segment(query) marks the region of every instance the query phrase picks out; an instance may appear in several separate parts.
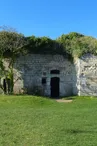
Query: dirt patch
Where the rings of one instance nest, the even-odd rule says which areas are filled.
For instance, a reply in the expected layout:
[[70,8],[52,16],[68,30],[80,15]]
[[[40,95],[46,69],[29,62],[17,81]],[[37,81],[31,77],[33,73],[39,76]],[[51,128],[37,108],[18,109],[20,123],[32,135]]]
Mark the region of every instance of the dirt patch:
[[72,100],[68,100],[60,99],[56,99],[57,102],[61,102],[68,103],[72,102]]

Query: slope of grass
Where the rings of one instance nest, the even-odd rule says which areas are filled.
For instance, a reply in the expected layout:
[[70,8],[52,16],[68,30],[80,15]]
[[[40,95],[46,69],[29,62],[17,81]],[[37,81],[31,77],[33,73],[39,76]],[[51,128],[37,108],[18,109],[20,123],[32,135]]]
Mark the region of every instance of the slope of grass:
[[0,146],[72,146],[96,146],[97,144],[97,100],[96,98],[84,97],[79,97],[74,99],[72,103],[57,103],[57,102],[53,100],[40,97],[28,96],[0,96]]

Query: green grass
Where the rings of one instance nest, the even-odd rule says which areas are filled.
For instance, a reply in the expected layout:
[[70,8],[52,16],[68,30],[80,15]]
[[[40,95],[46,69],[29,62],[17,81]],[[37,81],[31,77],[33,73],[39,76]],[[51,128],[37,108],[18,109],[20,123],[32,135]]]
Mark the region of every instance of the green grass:
[[97,100],[96,98],[86,97],[75,97],[72,103],[58,103],[54,100],[44,98],[40,97],[28,96],[0,96],[0,146],[97,146]]

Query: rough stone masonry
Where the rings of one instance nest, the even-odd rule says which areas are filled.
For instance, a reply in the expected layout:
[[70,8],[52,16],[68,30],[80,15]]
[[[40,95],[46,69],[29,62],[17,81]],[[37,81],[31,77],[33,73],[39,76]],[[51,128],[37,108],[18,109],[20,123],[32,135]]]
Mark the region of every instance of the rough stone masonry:
[[[14,65],[14,83],[15,81],[14,88],[14,93],[20,94],[22,93],[35,94],[39,94],[41,95],[55,97],[55,98],[63,96],[78,95],[83,95],[85,96],[90,95],[97,96],[97,56],[95,56],[91,54],[86,54],[80,58],[75,60],[74,62],[69,61],[65,56],[59,55],[51,55],[33,54],[29,54],[27,55],[18,57]],[[3,79],[2,78],[1,83],[2,84],[3,83]],[[7,68],[7,63],[6,66]]]

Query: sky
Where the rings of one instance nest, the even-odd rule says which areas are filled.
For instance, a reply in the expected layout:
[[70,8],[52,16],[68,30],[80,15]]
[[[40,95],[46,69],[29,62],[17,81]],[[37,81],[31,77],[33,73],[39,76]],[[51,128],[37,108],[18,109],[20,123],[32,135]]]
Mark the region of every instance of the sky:
[[92,36],[97,38],[97,0],[1,0],[0,3],[0,26],[4,26],[3,25],[14,28],[19,32],[25,35],[25,36],[29,36],[34,35],[38,37],[46,36],[55,39],[62,35],[62,34],[66,34],[72,32],[76,32],[81,33],[85,35]]

